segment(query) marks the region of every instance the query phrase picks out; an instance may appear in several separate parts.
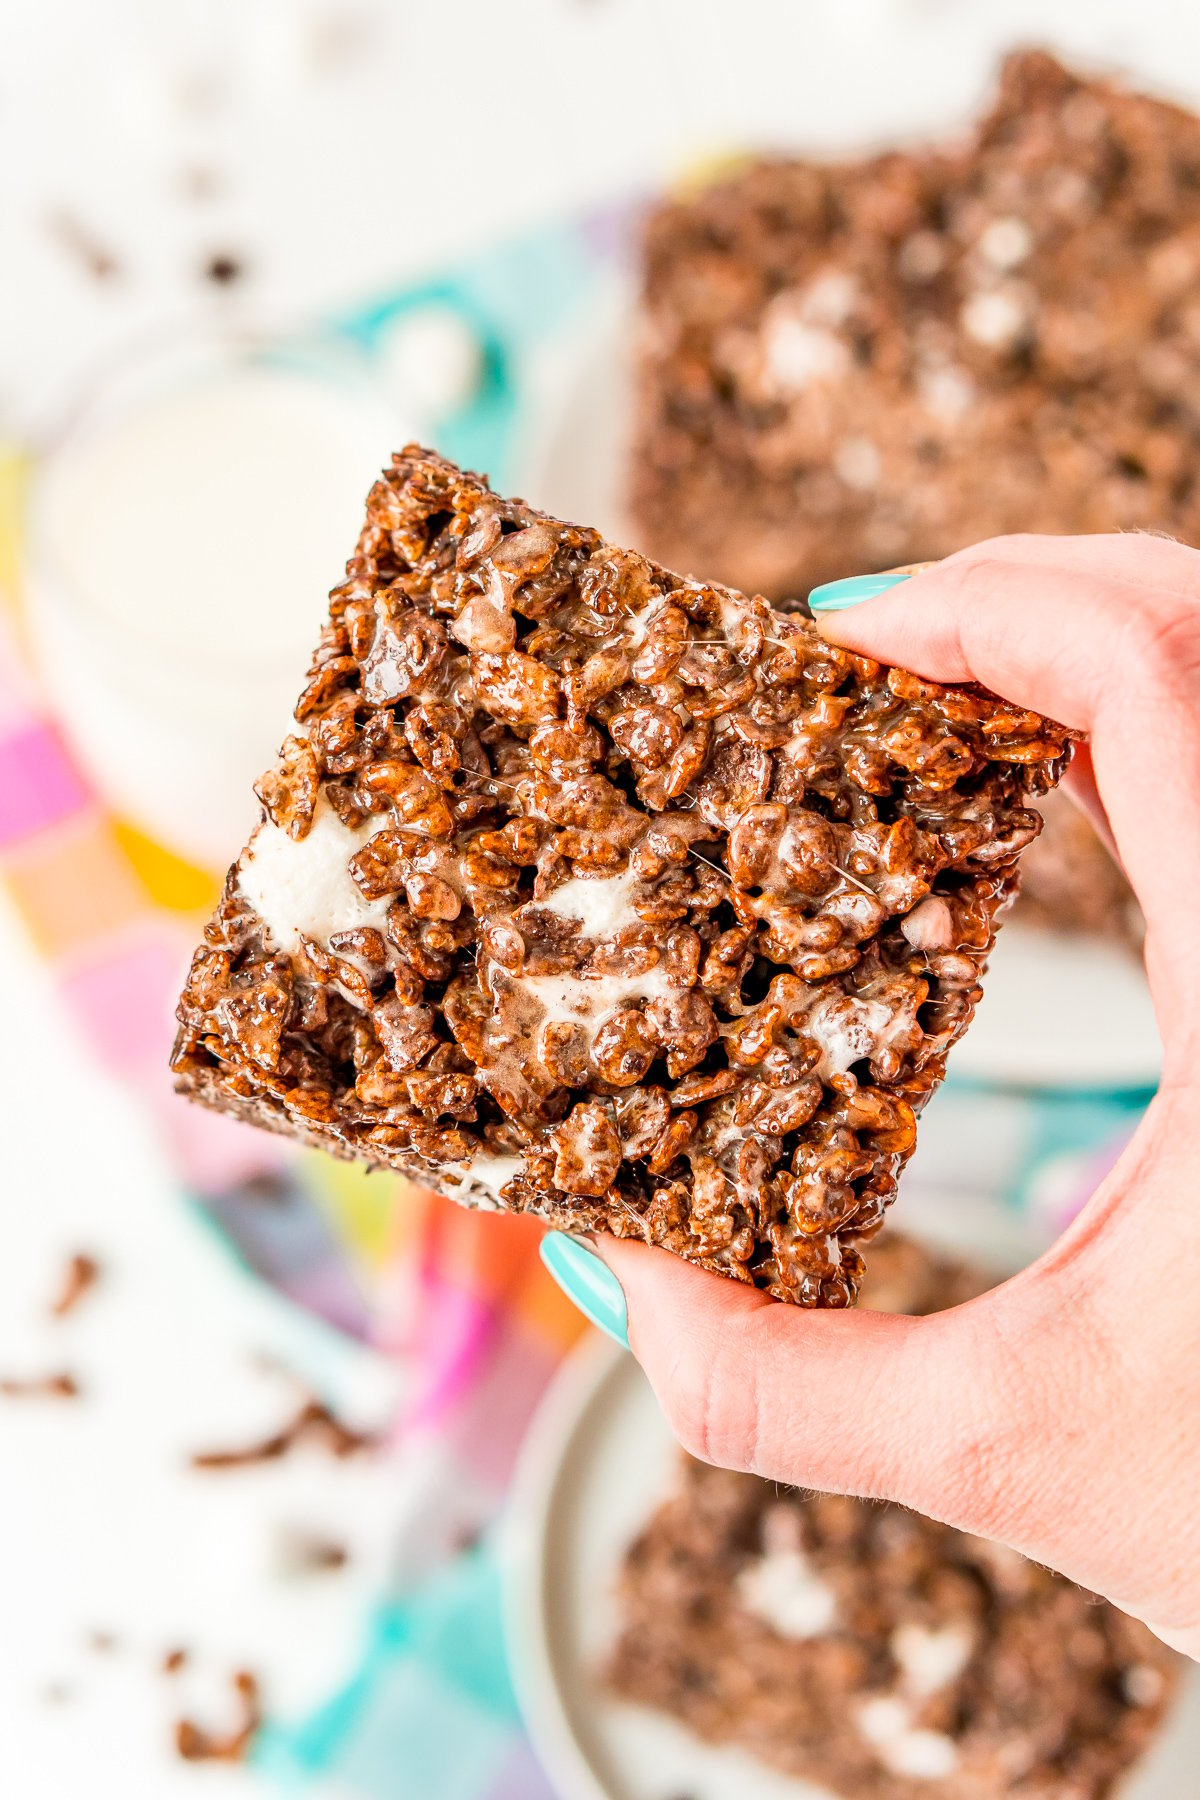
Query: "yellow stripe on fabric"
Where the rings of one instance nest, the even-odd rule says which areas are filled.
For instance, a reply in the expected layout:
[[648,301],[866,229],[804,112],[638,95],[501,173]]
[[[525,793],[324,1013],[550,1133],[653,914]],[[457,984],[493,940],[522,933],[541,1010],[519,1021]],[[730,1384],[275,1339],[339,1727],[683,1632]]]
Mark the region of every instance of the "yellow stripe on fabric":
[[28,468],[27,457],[15,447],[0,444],[0,602],[15,614],[18,608],[20,588],[20,525],[24,491]]
[[203,870],[163,847],[129,822],[117,818],[112,825],[114,837],[149,897],[156,905],[174,913],[208,915],[214,909],[221,892],[221,879],[210,871]]

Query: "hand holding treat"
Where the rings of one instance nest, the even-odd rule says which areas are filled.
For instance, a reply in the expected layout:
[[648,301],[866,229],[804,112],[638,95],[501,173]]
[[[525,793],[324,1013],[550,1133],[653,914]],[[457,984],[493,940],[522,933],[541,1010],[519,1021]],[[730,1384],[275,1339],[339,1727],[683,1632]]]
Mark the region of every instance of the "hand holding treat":
[[1200,1126],[1197,1056],[1200,1022],[1200,552],[1152,536],[996,539],[854,605],[855,583],[815,596],[822,632],[858,654],[910,664],[933,682],[976,682],[1091,734],[1068,777],[1077,796],[1112,838],[1147,918],[1146,961],[1164,1044],[1163,1084],[1134,1141],[1073,1226],[1040,1262],[988,1295],[930,1319],[798,1313],[641,1246],[596,1238],[627,1299],[629,1337],[683,1443],[701,1458],[806,1487],[897,1500],[952,1525],[1008,1543],[1114,1601],[1178,1647],[1200,1657],[1200,1213],[1195,1202]]

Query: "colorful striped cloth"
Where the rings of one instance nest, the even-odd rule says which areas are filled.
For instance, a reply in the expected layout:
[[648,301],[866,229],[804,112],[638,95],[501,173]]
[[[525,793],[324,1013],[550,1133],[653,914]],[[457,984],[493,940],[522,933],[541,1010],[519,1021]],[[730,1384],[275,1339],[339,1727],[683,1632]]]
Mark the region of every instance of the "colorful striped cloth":
[[[248,1258],[298,1302],[406,1358],[415,1378],[393,1434],[399,1521],[393,1590],[380,1594],[375,1629],[344,1685],[311,1720],[267,1722],[255,1752],[267,1778],[297,1792],[334,1780],[345,1795],[431,1800],[540,1800],[549,1793],[521,1733],[505,1662],[491,1534],[529,1415],[582,1322],[541,1268],[532,1221],[470,1213],[387,1175],[371,1175],[314,1153],[290,1154],[270,1139],[178,1101],[167,1074],[174,999],[214,885],[106,813],[39,701],[17,646],[16,613],[10,605],[0,618],[0,879],[28,931],[32,947],[49,963],[68,1014],[103,1063],[136,1090],[171,1143],[182,1190],[199,1196]],[[14,593],[11,525],[19,465],[11,457],[0,471],[5,591]],[[256,1196],[265,1177],[282,1203],[264,1209]]]
[[[406,1183],[301,1151],[178,1100],[167,1069],[176,993],[218,884],[109,812],[47,712],[25,649],[21,610],[20,525],[26,459],[0,449],[0,882],[54,980],[68,1015],[101,1064],[140,1095],[152,1126],[166,1135],[182,1193],[199,1198],[248,1262],[300,1304],[406,1359],[413,1377],[392,1437],[399,1517],[393,1583],[379,1598],[374,1631],[342,1688],[309,1720],[267,1720],[254,1753],[268,1785],[391,1800],[550,1800],[519,1725],[503,1648],[493,1531],[525,1427],[546,1383],[583,1324],[540,1267],[532,1222],[468,1213]],[[503,476],[523,394],[523,358],[589,298],[620,234],[603,218],[511,244],[448,277],[392,297],[335,326],[366,354],[391,321],[415,305],[451,305],[479,331],[487,375],[476,403],[438,433],[448,453]],[[277,1204],[261,1206],[264,1180]]]

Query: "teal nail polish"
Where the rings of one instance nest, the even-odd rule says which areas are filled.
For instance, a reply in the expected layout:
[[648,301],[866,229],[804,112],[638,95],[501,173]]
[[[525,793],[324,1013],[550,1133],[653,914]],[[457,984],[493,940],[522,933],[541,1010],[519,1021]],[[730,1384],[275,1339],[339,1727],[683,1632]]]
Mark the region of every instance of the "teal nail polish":
[[852,577],[824,584],[814,588],[807,598],[810,609],[816,614],[842,611],[885,592],[911,577],[906,573],[891,572]]
[[543,1238],[540,1248],[541,1259],[556,1282],[585,1316],[624,1348],[629,1348],[626,1302],[620,1284],[602,1260],[575,1239],[552,1231]]

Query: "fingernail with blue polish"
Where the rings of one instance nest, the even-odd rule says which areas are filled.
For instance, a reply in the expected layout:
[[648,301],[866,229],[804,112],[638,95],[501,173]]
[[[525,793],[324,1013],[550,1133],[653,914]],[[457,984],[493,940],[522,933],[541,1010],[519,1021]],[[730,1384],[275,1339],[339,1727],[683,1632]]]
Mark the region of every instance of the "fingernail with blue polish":
[[543,1238],[540,1248],[541,1259],[552,1276],[568,1297],[588,1319],[624,1348],[629,1348],[626,1301],[619,1282],[601,1259],[576,1240],[563,1234],[550,1232]]
[[888,572],[852,577],[824,584],[813,589],[808,598],[809,607],[814,614],[829,613],[844,610],[884,593],[910,577],[909,572]]

